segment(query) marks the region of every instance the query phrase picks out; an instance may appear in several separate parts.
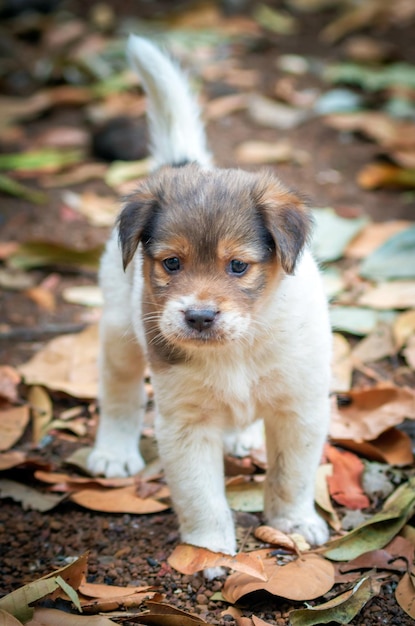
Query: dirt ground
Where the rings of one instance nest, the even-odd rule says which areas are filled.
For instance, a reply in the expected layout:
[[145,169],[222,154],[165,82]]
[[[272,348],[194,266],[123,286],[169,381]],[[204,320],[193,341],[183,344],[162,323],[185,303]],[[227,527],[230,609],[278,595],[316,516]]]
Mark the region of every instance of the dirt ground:
[[[137,585],[154,584],[164,595],[167,602],[201,616],[209,622],[217,624],[232,624],[234,617],[221,615],[227,604],[210,599],[214,592],[220,589],[221,581],[206,582],[201,576],[183,576],[172,570],[166,563],[167,556],[178,541],[177,521],[173,512],[142,516],[108,514],[87,512],[73,504],[64,503],[51,513],[23,510],[20,505],[3,499],[0,503],[0,596],[64,564],[69,557],[90,551],[89,581],[120,585],[129,584]],[[283,181],[303,191],[316,207],[332,206],[345,215],[368,215],[377,221],[415,218],[414,196],[399,190],[364,191],[356,182],[357,172],[375,156],[375,145],[362,138],[347,139],[316,117],[287,132],[257,126],[242,112],[208,122],[209,141],[218,164],[225,167],[235,165],[234,149],[240,142],[250,139],[273,141],[287,137],[293,145],[306,151],[312,157],[300,165],[289,162],[274,166]],[[85,272],[80,276],[67,272],[59,274],[57,308],[53,313],[40,308],[22,292],[3,290],[0,294],[0,364],[18,365],[37,352],[46,340],[65,331],[81,328],[91,320],[91,313],[81,306],[67,304],[58,296],[65,286],[75,284],[94,284],[96,275]],[[50,190],[48,206],[37,206],[24,200],[0,196],[0,240],[21,242],[38,238],[84,248],[104,241],[109,229],[96,228],[81,220],[66,223],[62,219],[60,190]],[[322,27],[332,19],[333,9],[298,15],[301,27],[298,34],[285,37],[269,33],[256,49],[242,48],[239,57],[240,67],[259,71],[260,84],[256,89],[265,95],[273,96],[276,81],[281,77],[275,59],[282,54],[311,55],[326,62],[343,58],[345,44],[326,45],[318,37]],[[387,585],[351,623],[359,626],[384,624],[408,626],[414,622],[396,603],[391,586]],[[386,30],[373,28],[370,33],[376,40],[387,41],[396,59],[415,63],[414,23],[402,25],[389,25]],[[288,623],[288,612],[295,604],[271,596],[255,597],[243,605],[244,616],[254,613],[268,622],[281,626]],[[46,128],[66,124],[83,127],[87,126],[79,109],[62,107],[26,123],[27,133],[34,137]],[[108,3],[121,13],[157,17],[174,3],[137,1]],[[91,425],[89,436],[80,441],[56,439],[35,453],[53,463],[80,445],[90,444],[93,430]],[[93,2],[68,1],[65,5],[74,15],[86,18]],[[212,81],[204,85],[207,98],[227,93],[229,86]],[[235,515],[238,527],[246,531],[257,523],[257,517],[240,513]],[[319,79],[307,76],[298,78],[297,89],[313,87]],[[50,274],[50,270],[33,270],[38,282]],[[10,86],[4,85],[7,95],[16,95]],[[223,2],[228,10],[239,3]],[[101,190],[104,184],[94,182],[94,189]],[[242,3],[245,12],[250,10],[250,3]],[[20,87],[29,94],[33,86]],[[14,17],[8,17],[4,24],[13,23]],[[83,186],[73,186],[78,192]]]

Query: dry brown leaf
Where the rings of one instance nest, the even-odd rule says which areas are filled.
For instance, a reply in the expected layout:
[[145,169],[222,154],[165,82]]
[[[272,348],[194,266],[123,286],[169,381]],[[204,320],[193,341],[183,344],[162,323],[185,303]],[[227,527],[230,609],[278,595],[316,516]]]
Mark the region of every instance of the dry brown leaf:
[[344,256],[356,259],[364,259],[378,248],[390,238],[408,228],[412,223],[408,221],[400,220],[394,220],[390,221],[377,223],[371,223],[364,227],[362,231],[350,242],[344,251]]
[[12,447],[20,438],[23,434],[26,427],[29,421],[29,408],[26,404],[22,406],[7,408],[0,411],[0,451],[5,451]]
[[247,108],[249,100],[249,94],[239,93],[231,95],[219,97],[212,100],[207,103],[204,108],[204,116],[208,121],[219,119],[243,110]]
[[98,329],[97,325],[92,325],[80,333],[58,337],[53,339],[28,362],[18,367],[19,371],[25,379],[26,384],[33,385],[42,385],[50,389],[62,391],[77,398],[97,398],[97,391]]
[[405,359],[410,368],[415,371],[415,335],[413,335],[409,340],[406,347],[402,352]]
[[154,588],[150,586],[145,586],[137,587],[131,586],[121,587],[123,586],[110,585],[99,583],[88,583],[84,577],[80,583],[78,589],[81,594],[87,597],[97,599],[102,599],[126,596],[137,593],[141,593],[143,592],[150,591]]
[[208,568],[227,567],[240,572],[243,572],[257,579],[266,580],[264,573],[263,561],[254,553],[239,553],[234,556],[222,553],[213,552],[207,549],[187,544],[179,544],[173,551],[168,560],[169,565],[178,571],[184,574],[193,574]]
[[136,477],[103,478],[97,477],[93,477],[75,476],[59,472],[50,472],[42,470],[37,470],[34,475],[36,479],[49,484],[53,484],[68,483],[72,484],[75,488],[79,488],[79,485],[85,486],[86,485],[112,488],[122,487],[130,485],[135,485],[137,481]]
[[396,347],[393,338],[392,329],[390,325],[385,322],[379,322],[375,329],[366,337],[359,342],[352,352],[352,359],[355,364],[374,362],[396,354]]
[[93,583],[88,583],[84,580],[79,587],[79,592],[83,595],[88,597],[89,599],[81,601],[82,610],[89,614],[93,613],[123,610],[140,606],[144,601],[152,598],[156,593],[151,586],[134,587],[130,586],[124,587]]
[[293,161],[300,163],[304,163],[307,159],[308,154],[304,151],[296,150],[289,141],[282,140],[277,142],[251,141],[247,141],[236,147],[235,154],[235,159],[241,163],[261,164],[272,163],[279,163]]
[[325,451],[326,456],[333,466],[333,473],[327,477],[331,497],[338,503],[348,508],[353,510],[365,508],[371,503],[362,490],[361,481],[364,470],[363,462],[353,453],[346,451],[341,451],[333,446],[326,444]]
[[81,506],[95,511],[121,513],[144,514],[160,512],[169,509],[169,505],[163,503],[157,500],[150,498],[141,498],[137,496],[135,485],[125,487],[106,490],[102,488],[88,489],[83,489],[71,495],[70,499]]
[[330,428],[330,437],[336,440],[341,439],[359,441],[370,441],[375,439],[383,432],[391,427],[402,423],[405,418],[415,419],[415,390],[405,387],[397,387],[390,383],[380,383],[374,387],[352,390],[345,396],[351,401],[348,405],[339,407],[332,412],[332,418]]
[[[364,112],[330,115],[325,117],[325,122],[332,127],[342,131],[357,131],[362,133],[374,140],[382,146],[389,149],[396,148],[412,148],[415,144],[415,126],[410,122],[395,119],[384,113],[373,111],[362,111]],[[383,164],[388,168],[389,164]]]
[[47,392],[41,386],[34,386],[29,390],[28,399],[31,408],[33,429],[32,438],[34,444],[38,444],[48,431],[53,418],[53,407],[51,399]]
[[395,596],[398,603],[405,612],[415,620],[415,569],[412,564],[411,570],[407,571],[399,582],[395,592]]
[[113,626],[117,623],[102,615],[86,616],[69,613],[55,609],[40,608],[36,608],[32,619],[27,622],[25,626]]
[[406,188],[413,189],[415,186],[415,170],[402,168],[395,165],[384,163],[370,163],[363,167],[358,174],[357,179],[358,184],[364,189],[371,190],[381,188],[392,188],[390,189],[400,188],[404,189]]
[[50,290],[44,287],[40,286],[36,286],[26,290],[25,295],[38,305],[39,308],[47,312],[52,313],[56,310],[56,297],[54,293]]
[[31,509],[43,512],[48,511],[56,507],[66,496],[43,493],[24,484],[12,480],[0,478],[0,494],[1,498],[10,498],[15,501],[21,503],[23,509],[26,510]]
[[352,440],[338,439],[331,440],[336,444],[353,451],[368,459],[382,463],[387,463],[391,465],[405,466],[413,463],[414,458],[412,450],[412,443],[410,437],[402,431],[396,428],[390,428],[384,432],[375,439],[370,441],[361,441],[357,442]]
[[284,565],[278,565],[274,559],[265,559],[264,564],[265,572],[268,577],[267,582],[262,582],[242,573],[235,573],[228,577],[222,590],[223,596],[227,602],[235,603],[243,596],[254,591],[264,590],[274,595],[295,601],[311,600],[327,593],[332,587],[334,583],[334,568],[331,562],[314,553],[307,553]]
[[299,550],[297,545],[293,538],[285,533],[274,528],[266,525],[261,525],[256,528],[254,532],[254,536],[262,542],[270,544],[284,548],[299,554]]
[[87,190],[80,194],[71,191],[67,191],[63,194],[63,198],[66,205],[78,212],[85,217],[90,224],[99,227],[112,227],[115,223],[116,217],[119,211],[119,201],[116,196],[104,195],[100,195],[90,190]]
[[397,280],[395,281],[381,283],[365,292],[358,300],[358,305],[366,306],[377,309],[406,309],[415,307],[415,281],[401,281]]
[[332,368],[332,372],[331,391],[337,392],[337,393],[349,391],[351,387],[352,379],[353,365],[351,355],[351,346],[345,337],[339,333],[333,333],[333,345]]
[[[26,461],[26,453],[16,450],[5,452],[0,454],[0,471],[10,469],[18,466],[22,464]],[[0,418],[1,421],[1,415]]]
[[5,364],[0,367],[0,398],[7,400],[12,403],[18,402],[18,386],[21,380],[21,377],[18,371],[14,368]]
[[205,620],[198,615],[191,614],[168,604],[150,600],[146,602],[146,604],[148,611],[139,614],[139,623],[146,624],[149,626],[194,626],[197,624],[206,624]]
[[334,530],[338,531],[341,527],[341,523],[331,501],[328,486],[328,477],[332,475],[333,471],[333,467],[331,463],[324,463],[319,466],[317,472],[315,484],[315,502],[320,508],[322,514]]
[[400,351],[410,338],[413,335],[415,335],[415,309],[403,312],[395,318],[392,328],[393,335],[396,346],[398,351]]

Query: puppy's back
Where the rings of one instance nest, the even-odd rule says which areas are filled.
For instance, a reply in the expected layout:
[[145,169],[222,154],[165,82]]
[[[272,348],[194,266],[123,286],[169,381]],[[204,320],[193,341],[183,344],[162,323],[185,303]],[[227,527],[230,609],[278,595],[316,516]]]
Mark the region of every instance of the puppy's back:
[[187,77],[174,61],[148,40],[134,35],[130,35],[127,48],[127,53],[130,64],[137,72],[141,78],[149,100],[148,107],[148,116],[151,150],[156,166],[167,165],[179,165],[185,162],[196,162],[204,166],[210,166],[211,158],[206,146],[206,141],[203,126],[200,120],[200,112],[195,98],[190,89]]

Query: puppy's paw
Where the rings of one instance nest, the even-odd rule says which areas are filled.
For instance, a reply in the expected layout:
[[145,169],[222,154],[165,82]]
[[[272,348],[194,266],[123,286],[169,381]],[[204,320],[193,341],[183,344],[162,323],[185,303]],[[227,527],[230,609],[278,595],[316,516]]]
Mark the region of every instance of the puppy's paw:
[[243,457],[248,456],[251,450],[261,448],[264,444],[264,428],[262,420],[258,420],[242,431],[236,431],[229,432],[224,435],[224,444],[225,452],[236,457]]
[[301,517],[289,516],[274,517],[269,522],[271,526],[286,533],[299,533],[312,545],[320,545],[325,543],[329,538],[329,532],[326,522],[316,513],[314,513],[309,515]]
[[214,567],[210,568],[206,568],[203,570],[203,574],[206,579],[210,581],[216,578],[219,578],[223,576],[227,573],[225,569],[221,567]]
[[137,474],[143,469],[145,465],[144,461],[138,451],[127,455],[119,454],[115,451],[110,451],[103,448],[94,448],[91,453],[88,459],[88,469],[95,475],[102,475],[108,478],[123,477],[131,476]]

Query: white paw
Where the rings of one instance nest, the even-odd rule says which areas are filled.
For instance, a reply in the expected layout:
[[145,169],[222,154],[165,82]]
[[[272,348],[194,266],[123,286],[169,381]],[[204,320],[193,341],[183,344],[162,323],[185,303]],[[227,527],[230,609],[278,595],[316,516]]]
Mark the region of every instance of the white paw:
[[269,522],[271,526],[285,533],[299,533],[312,545],[320,545],[326,542],[329,538],[329,531],[326,523],[316,512],[314,514],[300,517],[290,516],[273,517]]
[[236,431],[229,432],[224,435],[224,444],[225,452],[228,454],[239,457],[243,457],[248,456],[251,450],[261,448],[264,444],[264,428],[262,420],[258,420],[242,431]]
[[91,473],[95,475],[102,475],[108,478],[123,477],[131,476],[140,472],[145,466],[144,461],[138,451],[127,455],[119,454],[115,451],[111,451],[101,448],[94,448],[91,453],[88,459],[88,468]]
[[221,567],[212,567],[210,568],[204,568],[203,573],[204,577],[208,580],[212,580],[219,577],[223,576],[227,573],[225,569]]

